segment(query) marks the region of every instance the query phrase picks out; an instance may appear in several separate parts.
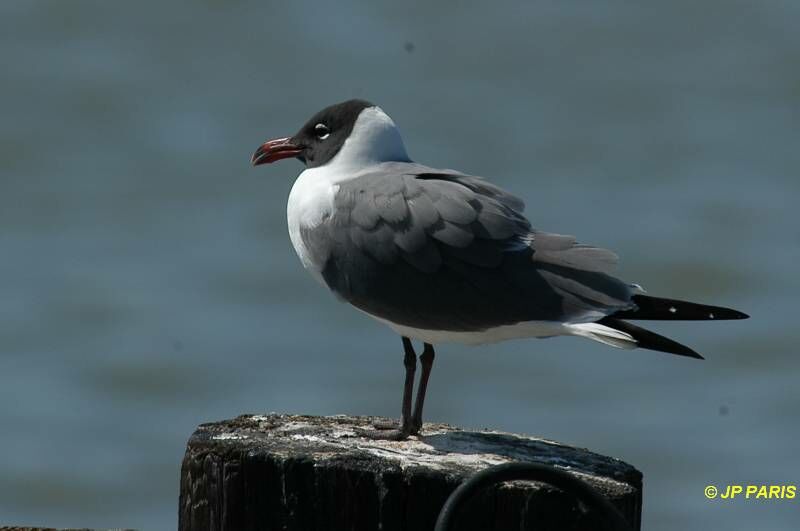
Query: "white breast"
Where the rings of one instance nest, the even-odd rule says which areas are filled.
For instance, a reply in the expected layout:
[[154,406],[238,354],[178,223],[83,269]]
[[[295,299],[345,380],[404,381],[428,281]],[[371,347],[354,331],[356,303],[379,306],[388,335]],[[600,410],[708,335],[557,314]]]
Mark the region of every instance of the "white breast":
[[326,174],[325,167],[304,170],[295,182],[289,196],[287,206],[287,217],[289,234],[294,248],[303,265],[318,281],[322,282],[321,271],[325,264],[314,263],[312,255],[306,247],[301,235],[301,228],[309,228],[316,227],[330,217],[333,211],[333,202],[338,186],[330,176]]

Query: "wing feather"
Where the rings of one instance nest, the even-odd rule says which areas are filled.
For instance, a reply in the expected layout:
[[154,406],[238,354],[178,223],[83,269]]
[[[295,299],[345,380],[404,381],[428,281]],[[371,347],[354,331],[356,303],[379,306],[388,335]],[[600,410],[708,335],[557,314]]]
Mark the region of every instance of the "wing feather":
[[402,192],[403,191],[399,191],[391,194],[379,194],[374,197],[374,207],[380,218],[390,223],[399,223],[406,219],[408,215],[408,206],[407,201]]
[[435,206],[427,194],[423,192],[411,198],[407,198],[407,203],[411,216],[410,223],[420,224],[423,227],[430,227],[439,221],[440,217],[439,213]]
[[471,244],[475,237],[474,233],[464,226],[444,221],[430,231],[430,235],[437,240],[443,243],[456,248],[465,248]]
[[[591,321],[631,306],[629,285],[609,275],[618,258],[611,251],[578,243],[573,236],[536,231],[523,214],[524,203],[518,198],[480,178],[446,170],[436,170],[412,163],[384,163],[339,185],[329,229],[339,232],[326,240],[335,242],[327,252],[334,261],[325,279],[334,290],[351,290],[341,296],[365,310],[397,321],[399,313],[419,326],[428,317],[430,326],[471,328],[530,320]],[[423,290],[426,300],[418,303],[408,292],[412,283]],[[463,301],[456,313],[444,301],[458,299]]]
[[618,262],[618,255],[606,249],[578,243],[574,236],[563,235],[538,231],[533,231],[529,237],[531,246],[534,252],[532,261],[568,267],[573,269],[606,273],[610,273],[614,271]]

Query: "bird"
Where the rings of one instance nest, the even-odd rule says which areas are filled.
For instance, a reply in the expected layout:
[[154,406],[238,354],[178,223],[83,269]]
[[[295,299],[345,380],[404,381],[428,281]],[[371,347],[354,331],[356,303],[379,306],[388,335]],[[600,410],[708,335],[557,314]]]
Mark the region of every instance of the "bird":
[[[438,169],[411,161],[396,123],[378,106],[365,100],[353,99],[329,106],[313,115],[293,136],[272,139],[259,146],[250,159],[254,167],[294,157],[306,165],[290,189],[287,206],[288,233],[304,269],[340,299],[395,331],[401,337],[405,375],[399,423],[375,426],[367,435],[376,439],[403,440],[421,434],[425,396],[435,356],[435,346],[442,343],[487,344],[513,339],[577,336],[622,349],[642,348],[703,360],[701,355],[684,345],[629,322],[639,320],[729,320],[749,317],[738,310],[647,295],[642,287],[614,277],[617,255],[606,249],[577,242],[576,237],[534,229],[524,214],[524,201],[483,178],[448,169]],[[419,382],[412,410],[417,355],[412,340],[422,342]]]

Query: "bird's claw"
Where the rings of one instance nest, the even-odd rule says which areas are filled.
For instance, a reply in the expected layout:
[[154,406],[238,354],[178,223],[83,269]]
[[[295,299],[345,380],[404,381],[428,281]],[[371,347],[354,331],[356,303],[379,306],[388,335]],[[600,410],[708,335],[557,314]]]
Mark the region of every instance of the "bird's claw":
[[371,425],[374,430],[382,431],[395,430],[399,430],[400,424],[396,422],[390,421],[384,421],[380,422],[376,422]]
[[358,429],[357,431],[358,435],[368,439],[374,440],[403,441],[407,439],[412,433],[409,425],[406,429],[394,427],[387,429],[382,429],[380,428],[371,430],[369,429]]
[[403,419],[399,422],[387,421],[376,422],[372,424],[372,429],[357,429],[358,435],[374,440],[385,440],[400,441],[405,440],[412,435],[418,435],[422,426],[421,420],[412,418],[408,420]]

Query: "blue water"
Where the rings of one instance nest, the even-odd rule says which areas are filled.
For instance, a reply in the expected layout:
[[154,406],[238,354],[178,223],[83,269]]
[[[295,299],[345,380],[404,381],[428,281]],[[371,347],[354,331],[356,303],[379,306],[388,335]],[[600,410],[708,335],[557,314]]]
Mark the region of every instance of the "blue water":
[[185,442],[197,424],[253,411],[397,415],[402,376],[400,341],[388,330],[335,301],[302,270],[286,235],[285,201],[300,164],[292,161],[252,170],[248,155],[266,138],[293,133],[316,109],[345,98],[362,97],[379,103],[400,124],[413,159],[485,176],[525,198],[534,225],[614,249],[623,257],[619,275],[658,294],[728,305],[753,314],[751,321],[655,325],[654,329],[687,343],[708,357],[702,362],[639,351],[620,351],[576,339],[528,340],[478,348],[441,346],[426,404],[427,419],[539,435],[622,458],[644,471],[646,530],[782,530],[794,528],[800,516],[798,500],[706,500],[705,485],[800,483],[798,460],[798,295],[800,164],[800,6],[797,2],[681,1],[649,5],[609,2],[470,3],[456,8],[427,3],[206,1],[161,3],[10,1],[0,3],[0,340],[0,524],[171,529],[176,525],[179,468]]

